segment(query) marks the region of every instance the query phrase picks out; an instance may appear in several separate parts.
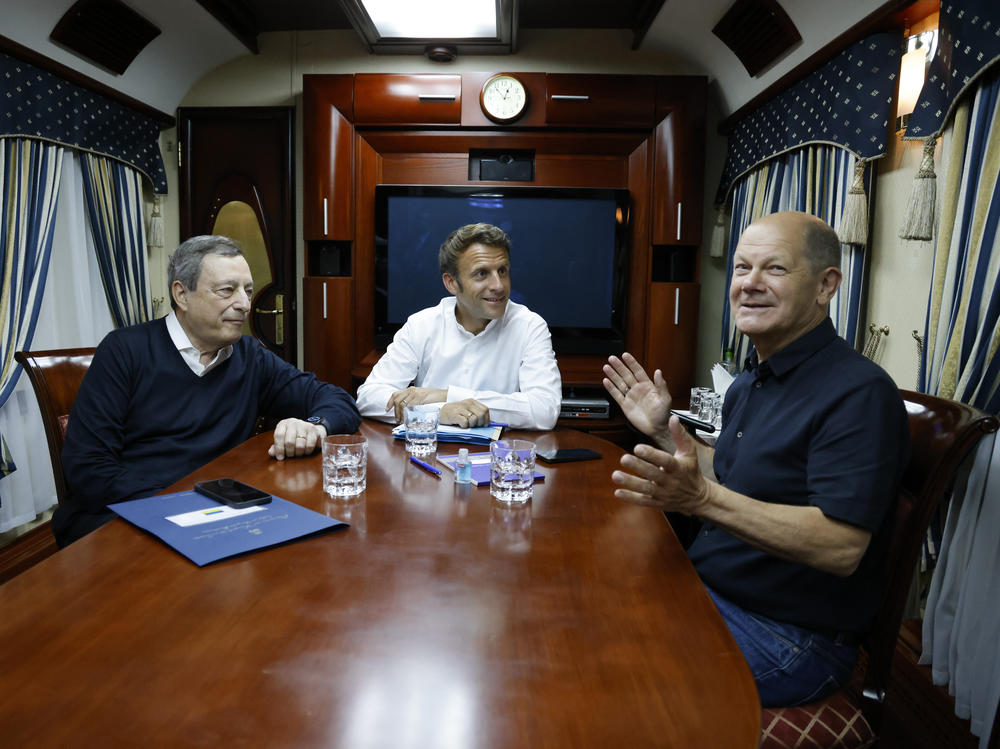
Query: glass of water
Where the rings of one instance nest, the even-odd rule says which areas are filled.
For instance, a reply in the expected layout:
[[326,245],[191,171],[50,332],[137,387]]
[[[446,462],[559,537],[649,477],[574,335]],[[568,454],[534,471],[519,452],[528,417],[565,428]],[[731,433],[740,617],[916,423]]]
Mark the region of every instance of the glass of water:
[[355,497],[366,489],[367,452],[368,446],[366,438],[359,435],[330,435],[324,438],[322,445],[323,490],[331,497],[338,498]]
[[532,498],[535,469],[536,447],[534,442],[523,440],[501,440],[492,442],[490,446],[491,460],[491,477],[490,490],[493,497],[502,502],[516,504],[525,502]]
[[693,387],[690,391],[689,412],[695,416],[699,413],[702,394],[702,387]]
[[416,456],[428,455],[435,452],[437,448],[437,432],[439,417],[439,411],[437,407],[424,405],[404,406],[404,422],[406,433],[405,441],[407,451]]

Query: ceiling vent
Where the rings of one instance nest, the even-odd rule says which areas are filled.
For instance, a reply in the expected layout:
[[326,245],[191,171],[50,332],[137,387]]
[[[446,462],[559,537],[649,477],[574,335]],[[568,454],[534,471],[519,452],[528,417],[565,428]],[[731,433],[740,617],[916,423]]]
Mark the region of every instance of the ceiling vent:
[[737,0],[713,29],[713,33],[733,51],[751,76],[758,75],[787,53],[801,41],[801,36],[785,11],[776,0]]
[[123,74],[142,49],[161,33],[160,29],[119,0],[77,0],[63,16],[52,31],[50,39],[61,46],[119,75]]

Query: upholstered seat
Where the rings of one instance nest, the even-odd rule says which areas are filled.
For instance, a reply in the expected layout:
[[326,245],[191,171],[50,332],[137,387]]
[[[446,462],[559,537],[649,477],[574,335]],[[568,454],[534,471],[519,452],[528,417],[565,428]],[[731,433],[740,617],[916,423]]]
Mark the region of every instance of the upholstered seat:
[[851,683],[824,700],[797,707],[764,708],[762,715],[761,749],[861,749],[876,744],[895,646],[901,623],[903,609],[922,541],[935,507],[947,494],[962,463],[983,435],[997,431],[1000,424],[997,418],[960,403],[910,391],[901,391],[908,414],[911,439],[911,455],[899,492],[889,563],[889,575],[886,592],[874,626],[862,646],[862,655]]

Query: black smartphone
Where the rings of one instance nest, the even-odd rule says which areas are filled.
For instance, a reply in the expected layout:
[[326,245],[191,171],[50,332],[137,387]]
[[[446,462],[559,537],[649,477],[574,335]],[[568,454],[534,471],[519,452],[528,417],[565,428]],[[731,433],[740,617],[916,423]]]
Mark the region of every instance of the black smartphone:
[[682,425],[693,435],[696,429],[711,433],[716,432],[716,427],[711,423],[702,421],[687,415],[671,410],[671,414],[678,417]]
[[194,490],[216,501],[238,509],[270,503],[272,499],[271,495],[261,490],[231,478],[224,478],[211,481],[199,482],[195,484]]
[[537,452],[537,457],[541,460],[547,463],[555,463],[581,461],[585,460],[598,459],[602,457],[600,453],[590,449],[580,448],[574,449],[555,449]]

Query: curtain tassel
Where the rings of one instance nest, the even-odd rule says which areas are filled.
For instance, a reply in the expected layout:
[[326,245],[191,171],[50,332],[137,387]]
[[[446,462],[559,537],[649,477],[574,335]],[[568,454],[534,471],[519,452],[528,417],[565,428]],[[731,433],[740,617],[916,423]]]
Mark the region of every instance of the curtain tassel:
[[922,159],[908,199],[899,233],[900,238],[910,240],[931,240],[933,236],[936,199],[936,178],[934,160],[934,152],[936,144],[936,137],[925,139]]
[[865,160],[859,159],[855,165],[853,182],[845,199],[844,208],[837,231],[840,242],[861,245],[866,245],[868,240],[868,202],[864,186],[864,177],[867,164]]
[[716,258],[721,258],[725,256],[726,244],[725,209],[725,203],[717,205],[717,213],[710,244],[710,256]]
[[147,246],[150,248],[162,248],[164,245],[164,231],[163,220],[160,209],[160,196],[154,193],[153,200],[153,208],[149,224],[149,229],[147,239]]

